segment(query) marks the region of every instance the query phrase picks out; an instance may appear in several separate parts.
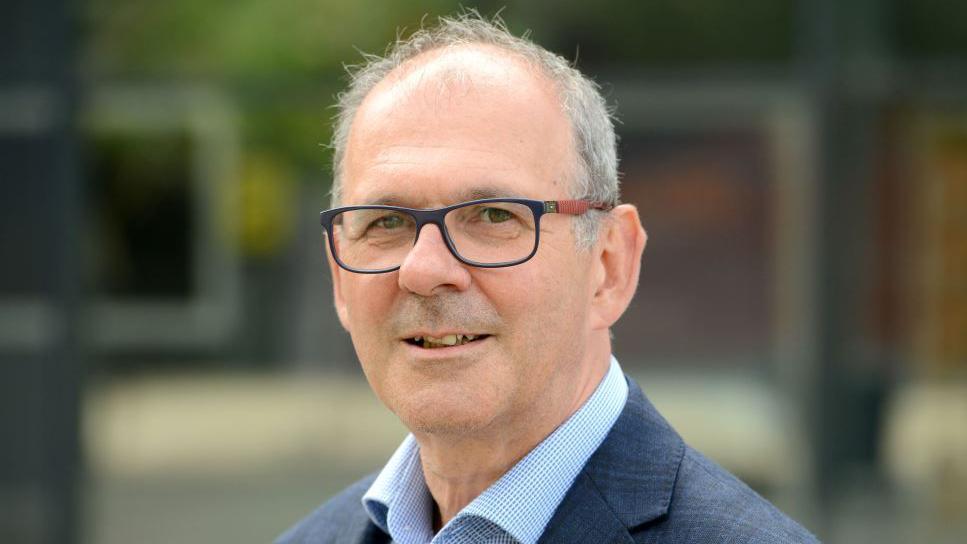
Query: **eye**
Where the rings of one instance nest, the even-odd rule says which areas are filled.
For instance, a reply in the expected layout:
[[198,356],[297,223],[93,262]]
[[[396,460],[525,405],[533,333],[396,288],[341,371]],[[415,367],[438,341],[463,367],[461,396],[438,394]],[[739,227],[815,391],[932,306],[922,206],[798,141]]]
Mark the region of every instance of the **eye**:
[[499,223],[507,221],[514,217],[513,213],[504,209],[492,207],[482,208],[480,213],[483,220],[490,223]]
[[378,228],[388,230],[396,229],[404,226],[404,219],[399,215],[388,215],[379,218],[371,223],[370,228]]

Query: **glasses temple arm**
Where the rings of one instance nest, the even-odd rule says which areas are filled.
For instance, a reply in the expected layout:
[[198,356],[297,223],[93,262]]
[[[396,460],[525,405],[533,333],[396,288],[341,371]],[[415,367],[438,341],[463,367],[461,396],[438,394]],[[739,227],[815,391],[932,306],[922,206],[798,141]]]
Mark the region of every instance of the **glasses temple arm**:
[[615,206],[601,202],[596,202],[585,200],[560,200],[556,201],[544,201],[544,213],[558,213],[572,215],[581,215],[592,209],[608,211]]

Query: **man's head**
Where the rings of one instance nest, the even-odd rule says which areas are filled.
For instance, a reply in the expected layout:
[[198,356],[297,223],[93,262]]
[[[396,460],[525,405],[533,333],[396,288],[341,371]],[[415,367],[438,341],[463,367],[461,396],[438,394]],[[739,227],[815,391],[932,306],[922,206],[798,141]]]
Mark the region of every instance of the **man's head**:
[[[606,369],[610,347],[608,329],[625,309],[634,293],[645,237],[633,207],[622,205],[609,212],[592,212],[584,219],[551,213],[540,222],[540,246],[533,258],[516,266],[492,269],[469,266],[455,259],[436,224],[425,226],[397,272],[358,275],[332,264],[337,312],[352,339],[364,371],[378,396],[415,432],[427,435],[474,435],[540,426],[570,413],[586,398]],[[397,44],[386,60],[376,60],[361,70],[341,102],[342,110],[336,132],[334,202],[342,206],[380,203],[415,208],[438,208],[484,196],[515,197],[545,201],[576,198],[615,203],[618,197],[614,135],[605,105],[593,84],[555,55],[506,33],[502,26],[465,16]],[[450,335],[472,335],[475,341],[451,347],[424,347],[414,339]]]
[[[400,68],[414,59],[432,51],[438,52],[469,44],[488,45],[524,62],[547,79],[555,89],[560,106],[568,120],[577,163],[569,172],[569,198],[614,204],[619,202],[618,163],[615,134],[609,110],[595,83],[577,70],[565,59],[526,39],[512,35],[498,18],[490,22],[471,13],[454,18],[441,18],[436,28],[419,30],[407,39],[396,42],[385,57],[366,56],[367,62],[351,72],[350,87],[339,96],[338,113],[332,143],[334,155],[333,170],[332,208],[342,203],[342,188],[345,182],[344,163],[350,133],[357,110],[374,87]],[[575,222],[580,243],[589,247],[594,239],[599,216],[591,214]]]

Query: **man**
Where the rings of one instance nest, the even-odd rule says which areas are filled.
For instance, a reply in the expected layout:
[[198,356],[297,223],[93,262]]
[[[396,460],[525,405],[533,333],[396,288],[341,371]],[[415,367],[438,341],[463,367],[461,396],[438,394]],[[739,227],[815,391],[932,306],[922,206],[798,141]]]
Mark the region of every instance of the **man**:
[[812,542],[816,539],[740,482],[684,444],[612,358],[609,330],[627,307],[636,289],[646,236],[634,206],[619,203],[615,138],[608,110],[595,85],[560,58],[530,42],[511,36],[503,26],[470,14],[450,19],[395,45],[386,59],[374,59],[356,73],[347,94],[342,95],[335,136],[333,209],[323,212],[338,317],[350,334],[365,375],[379,398],[412,431],[381,472],[349,487],[279,538],[278,543],[365,542]]

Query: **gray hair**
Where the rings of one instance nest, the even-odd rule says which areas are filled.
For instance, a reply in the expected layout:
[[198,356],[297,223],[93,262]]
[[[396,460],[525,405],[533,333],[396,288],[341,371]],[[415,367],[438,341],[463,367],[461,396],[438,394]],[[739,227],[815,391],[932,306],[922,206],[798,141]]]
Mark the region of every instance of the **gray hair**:
[[[571,124],[578,163],[572,182],[571,198],[590,200],[614,205],[619,201],[618,163],[615,134],[610,112],[597,84],[573,67],[566,59],[547,50],[529,40],[527,34],[521,37],[513,36],[498,15],[492,20],[483,19],[476,11],[468,10],[454,17],[441,17],[435,27],[420,29],[407,38],[399,38],[389,47],[385,57],[364,54],[364,63],[349,68],[350,83],[347,90],[338,96],[336,120],[332,140],[333,164],[332,207],[339,206],[343,181],[344,157],[353,119],[359,107],[372,89],[389,74],[409,60],[429,51],[459,45],[480,44],[494,46],[521,58],[542,71],[557,88],[563,109]],[[592,211],[575,221],[575,235],[580,246],[589,247],[596,241],[600,212]]]

